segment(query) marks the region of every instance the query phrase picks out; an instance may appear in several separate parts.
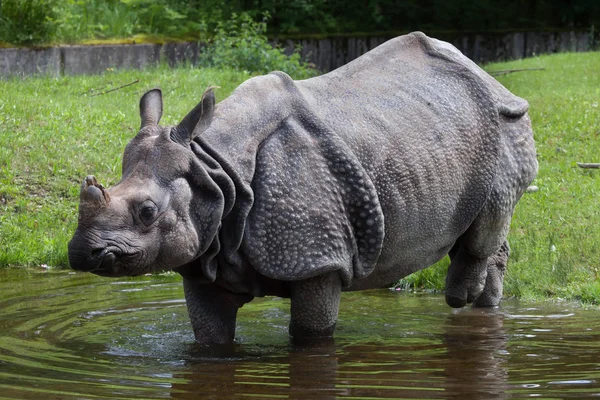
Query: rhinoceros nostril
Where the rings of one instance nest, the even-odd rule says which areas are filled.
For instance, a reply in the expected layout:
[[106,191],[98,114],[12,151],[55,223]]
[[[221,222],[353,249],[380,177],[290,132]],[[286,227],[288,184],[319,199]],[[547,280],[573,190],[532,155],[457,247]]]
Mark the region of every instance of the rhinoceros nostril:
[[110,271],[114,264],[116,259],[116,255],[110,251],[106,251],[103,256],[102,258],[98,269],[108,272]]
[[102,258],[106,255],[107,249],[105,248],[99,248],[97,249],[93,249],[91,252],[91,258]]

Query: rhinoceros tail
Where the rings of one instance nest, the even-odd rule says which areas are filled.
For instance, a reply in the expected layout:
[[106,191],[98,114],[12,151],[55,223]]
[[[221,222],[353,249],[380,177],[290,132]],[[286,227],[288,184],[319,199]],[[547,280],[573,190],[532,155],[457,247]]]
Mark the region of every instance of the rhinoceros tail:
[[529,108],[529,103],[525,100],[519,97],[515,96],[511,94],[509,99],[504,98],[500,99],[505,101],[500,104],[498,110],[500,115],[510,118],[519,118],[523,116],[527,112]]

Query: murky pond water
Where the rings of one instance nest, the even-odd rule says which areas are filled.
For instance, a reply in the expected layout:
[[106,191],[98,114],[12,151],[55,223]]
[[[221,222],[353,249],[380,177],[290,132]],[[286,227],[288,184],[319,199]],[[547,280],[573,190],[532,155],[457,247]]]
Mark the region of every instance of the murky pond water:
[[0,270],[0,399],[184,399],[279,398],[312,399],[437,398],[484,399],[600,397],[600,312],[563,304],[539,304],[508,300],[495,310],[449,309],[440,295],[419,295],[383,290],[344,294],[334,343],[302,348],[290,345],[287,332],[289,302],[278,298],[258,299],[245,306],[239,313],[236,346],[232,349],[205,350],[194,344],[179,278],[175,275],[113,280],[85,274]]

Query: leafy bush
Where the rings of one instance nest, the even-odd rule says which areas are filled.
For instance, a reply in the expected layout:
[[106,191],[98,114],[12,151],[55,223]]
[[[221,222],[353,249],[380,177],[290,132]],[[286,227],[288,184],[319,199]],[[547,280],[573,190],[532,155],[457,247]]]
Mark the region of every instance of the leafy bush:
[[125,4],[133,11],[137,13],[138,19],[138,23],[136,27],[137,33],[153,35],[164,35],[174,37],[182,37],[200,31],[206,31],[205,22],[194,15],[194,10],[189,1],[177,0],[119,0]]
[[204,20],[198,20],[190,5],[182,0],[67,0],[61,12],[61,22],[58,36],[62,41],[71,42],[86,39],[127,38],[138,34],[177,37],[184,37],[191,33],[196,35],[200,31],[206,31]]
[[137,15],[129,10],[126,4],[122,3],[118,0],[114,1],[98,0],[83,1],[73,0],[67,0],[61,12],[61,22],[58,35],[61,41],[72,42],[83,39],[95,38],[118,37],[123,37],[132,35],[137,21]]
[[200,59],[201,66],[220,68],[226,67],[255,73],[267,73],[274,70],[280,70],[289,74],[295,78],[300,79],[316,75],[317,71],[309,67],[307,63],[302,60],[298,48],[290,55],[286,55],[283,49],[271,46],[266,35],[267,27],[268,13],[263,14],[263,19],[259,22],[255,21],[249,14],[245,13],[238,14],[234,13],[229,21],[219,23],[214,36],[209,44],[202,53]]
[[57,15],[54,6],[55,1],[51,0],[0,0],[0,40],[9,43],[18,45],[25,44],[35,44],[48,42],[52,39],[57,27],[56,20]]

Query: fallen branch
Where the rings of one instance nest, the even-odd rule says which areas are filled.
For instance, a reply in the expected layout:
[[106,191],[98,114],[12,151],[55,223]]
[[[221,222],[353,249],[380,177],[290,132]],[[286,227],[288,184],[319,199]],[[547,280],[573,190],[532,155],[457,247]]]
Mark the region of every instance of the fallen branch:
[[491,75],[496,76],[501,76],[516,72],[528,71],[532,71],[545,70],[545,68],[524,68],[522,69],[517,69],[503,70],[491,71],[487,72]]
[[577,166],[581,168],[592,169],[596,169],[600,168],[600,163],[584,163],[576,162]]
[[136,79],[135,81],[122,85],[118,87],[114,88],[98,93],[92,95],[91,97],[97,96],[105,94],[130,86],[134,84],[139,83],[139,79]]
[[95,88],[91,88],[86,91],[79,94],[81,96],[85,95],[102,90],[103,89],[108,86],[106,86],[106,85],[96,89]]

